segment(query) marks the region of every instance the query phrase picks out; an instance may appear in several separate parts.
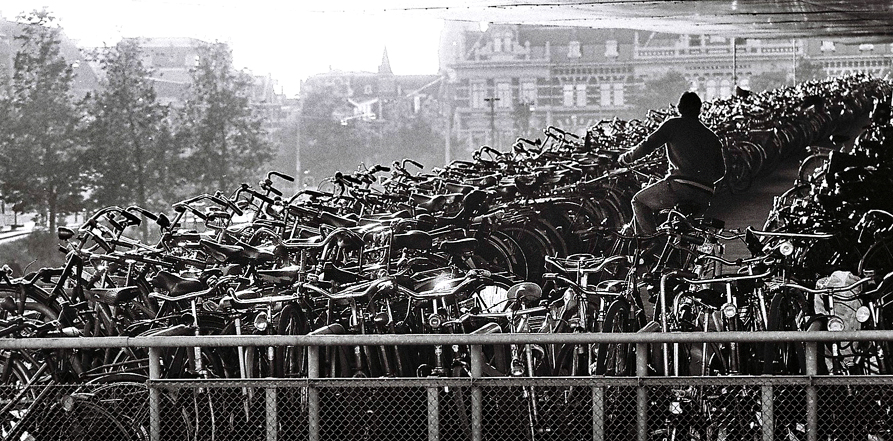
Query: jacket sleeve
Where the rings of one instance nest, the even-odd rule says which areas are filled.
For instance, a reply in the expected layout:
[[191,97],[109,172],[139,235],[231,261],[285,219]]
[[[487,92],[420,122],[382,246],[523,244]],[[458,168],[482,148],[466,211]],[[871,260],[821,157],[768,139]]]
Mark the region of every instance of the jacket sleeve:
[[646,156],[669,141],[669,130],[668,125],[669,121],[665,121],[661,126],[636,146],[620,156],[619,161],[622,164],[629,164]]

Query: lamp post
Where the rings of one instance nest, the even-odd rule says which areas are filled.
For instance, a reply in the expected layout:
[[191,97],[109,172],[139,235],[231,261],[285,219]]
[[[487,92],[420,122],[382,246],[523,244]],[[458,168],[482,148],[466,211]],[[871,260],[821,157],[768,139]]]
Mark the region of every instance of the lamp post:
[[497,97],[488,97],[483,100],[489,103],[490,111],[490,146],[496,149],[495,140],[495,103],[501,99]]

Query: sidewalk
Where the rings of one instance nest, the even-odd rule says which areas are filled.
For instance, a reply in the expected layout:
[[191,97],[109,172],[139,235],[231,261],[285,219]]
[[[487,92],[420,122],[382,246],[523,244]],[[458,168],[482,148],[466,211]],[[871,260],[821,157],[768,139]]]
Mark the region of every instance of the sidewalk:
[[11,228],[10,226],[3,226],[0,230],[0,244],[26,235],[33,231],[35,224],[34,222],[26,222],[22,225],[20,225],[15,228]]
[[[762,229],[773,203],[773,198],[781,194],[792,187],[797,177],[799,162],[798,158],[787,158],[774,172],[755,181],[753,187],[744,193],[735,195],[727,193],[716,195],[706,215],[725,221],[725,230],[731,230],[736,229],[743,232],[749,225],[758,230]],[[750,257],[750,253],[742,243],[735,241],[726,246],[724,257],[731,260]]]

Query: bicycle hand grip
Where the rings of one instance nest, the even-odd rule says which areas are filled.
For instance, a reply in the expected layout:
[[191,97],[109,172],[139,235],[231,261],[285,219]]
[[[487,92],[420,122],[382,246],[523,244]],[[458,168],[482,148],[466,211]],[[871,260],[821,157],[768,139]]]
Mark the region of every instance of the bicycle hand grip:
[[295,178],[289,175],[287,175],[283,173],[273,171],[268,174],[271,176],[277,176],[284,180],[288,181],[289,182],[294,182]]

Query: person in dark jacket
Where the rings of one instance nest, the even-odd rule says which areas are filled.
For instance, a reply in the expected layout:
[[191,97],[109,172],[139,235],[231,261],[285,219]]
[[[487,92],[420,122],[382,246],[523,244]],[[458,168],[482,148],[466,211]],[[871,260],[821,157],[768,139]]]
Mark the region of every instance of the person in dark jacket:
[[680,97],[677,108],[681,116],[668,119],[642,142],[619,157],[620,164],[627,165],[666,145],[666,152],[669,164],[667,177],[639,191],[632,199],[633,221],[634,231],[638,234],[650,234],[656,231],[656,213],[663,209],[671,208],[682,202],[698,204],[705,209],[726,171],[722,145],[717,135],[699,120],[701,100],[695,92],[685,92]]

